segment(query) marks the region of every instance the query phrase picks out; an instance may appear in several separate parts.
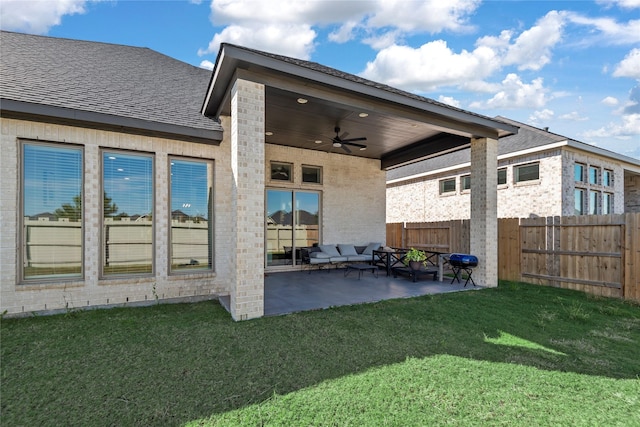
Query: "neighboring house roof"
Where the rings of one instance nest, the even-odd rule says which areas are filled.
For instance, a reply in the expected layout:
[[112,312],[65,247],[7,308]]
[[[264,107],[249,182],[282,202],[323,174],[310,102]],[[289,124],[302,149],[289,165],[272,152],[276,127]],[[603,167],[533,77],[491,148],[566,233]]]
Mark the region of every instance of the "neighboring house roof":
[[200,111],[206,88],[211,76],[211,71],[192,66],[147,48],[31,35],[0,31],[0,93],[2,115],[6,116],[8,112],[44,116],[57,120],[89,122],[98,125],[124,127],[138,132],[166,134],[200,142],[217,143],[222,139],[222,129],[219,123],[203,116]]
[[[521,153],[537,152],[561,146],[568,146],[591,153],[611,158],[628,164],[629,168],[635,172],[640,171],[640,161],[617,153],[594,146],[557,134],[503,117],[499,116],[495,119],[520,127],[518,133],[500,138],[498,142],[498,157],[507,157]],[[470,147],[461,150],[434,157],[392,170],[387,171],[387,183],[418,178],[440,171],[457,169],[470,166]]]

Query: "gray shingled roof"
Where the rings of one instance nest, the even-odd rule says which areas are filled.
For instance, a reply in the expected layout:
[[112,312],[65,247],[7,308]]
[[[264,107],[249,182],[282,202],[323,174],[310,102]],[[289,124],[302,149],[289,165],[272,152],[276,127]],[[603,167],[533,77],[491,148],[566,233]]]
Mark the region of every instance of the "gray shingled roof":
[[187,135],[209,137],[218,136],[222,129],[218,123],[202,115],[200,110],[211,75],[211,71],[199,68],[172,58],[147,48],[31,35],[2,31],[0,35],[0,96],[3,102],[3,111],[13,105],[44,106],[99,114],[86,117],[109,119],[110,124],[124,118],[122,125],[126,126],[173,131]]

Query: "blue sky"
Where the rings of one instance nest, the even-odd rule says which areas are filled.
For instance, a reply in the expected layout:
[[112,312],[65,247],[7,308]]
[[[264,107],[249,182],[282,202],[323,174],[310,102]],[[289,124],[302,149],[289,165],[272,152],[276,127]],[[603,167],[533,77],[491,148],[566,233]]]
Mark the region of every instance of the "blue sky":
[[0,0],[1,25],[4,30],[147,47],[196,66],[211,67],[222,41],[313,61],[492,117],[500,115],[539,127],[549,127],[550,131],[632,157],[640,159],[640,0],[556,1],[517,1],[439,0],[428,1],[358,0],[351,1],[237,0],[165,1],[91,0]]

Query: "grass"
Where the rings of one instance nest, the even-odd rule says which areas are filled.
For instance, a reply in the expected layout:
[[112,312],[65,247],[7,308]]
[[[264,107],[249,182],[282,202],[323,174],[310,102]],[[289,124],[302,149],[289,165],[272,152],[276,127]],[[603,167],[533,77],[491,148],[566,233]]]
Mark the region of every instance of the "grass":
[[621,426],[640,425],[640,306],[622,301],[590,297],[571,291],[505,282],[499,288],[390,301],[234,323],[216,302],[76,312],[56,316],[1,320],[1,416],[3,425],[83,425],[184,425],[195,426],[264,425],[372,425],[522,425]]

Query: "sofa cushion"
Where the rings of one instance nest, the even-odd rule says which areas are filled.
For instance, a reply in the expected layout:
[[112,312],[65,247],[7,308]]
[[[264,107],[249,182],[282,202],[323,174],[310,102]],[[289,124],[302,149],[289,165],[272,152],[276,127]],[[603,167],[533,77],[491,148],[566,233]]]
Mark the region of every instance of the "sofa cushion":
[[372,242],[366,247],[362,253],[364,255],[372,255],[374,250],[378,250],[381,246],[381,243],[377,242]]
[[342,256],[354,256],[358,255],[354,245],[352,244],[339,244],[338,247],[339,251]]
[[318,251],[319,252],[314,252],[310,253],[310,257],[312,258],[323,259],[328,259],[332,256],[324,252]]
[[338,251],[335,245],[318,245],[321,250],[321,251],[327,254],[331,257],[340,257],[341,255]]
[[371,261],[371,256],[363,255],[349,255],[346,257],[348,262],[362,262]]

